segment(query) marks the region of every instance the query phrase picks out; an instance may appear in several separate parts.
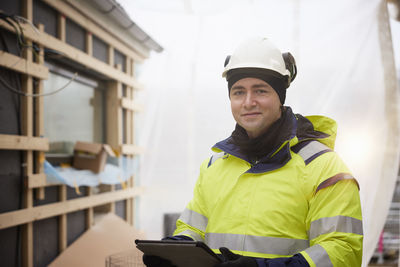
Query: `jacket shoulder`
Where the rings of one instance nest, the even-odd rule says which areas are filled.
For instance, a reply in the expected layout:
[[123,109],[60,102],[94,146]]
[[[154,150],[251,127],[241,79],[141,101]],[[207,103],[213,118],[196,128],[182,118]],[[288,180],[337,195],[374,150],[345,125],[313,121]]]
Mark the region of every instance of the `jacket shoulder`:
[[324,144],[318,141],[314,140],[307,140],[309,141],[304,141],[297,144],[291,148],[292,151],[297,154],[304,160],[306,166],[319,156],[328,152],[332,152],[333,150]]
[[227,153],[222,151],[223,152],[216,152],[212,155],[208,161],[207,168],[208,168],[213,164],[219,159],[224,157],[228,155]]

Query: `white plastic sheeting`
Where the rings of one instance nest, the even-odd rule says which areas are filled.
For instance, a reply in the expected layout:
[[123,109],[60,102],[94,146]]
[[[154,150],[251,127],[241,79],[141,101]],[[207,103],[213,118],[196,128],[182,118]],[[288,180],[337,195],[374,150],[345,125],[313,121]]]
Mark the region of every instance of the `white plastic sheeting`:
[[288,91],[286,104],[292,107],[295,112],[305,115],[322,114],[335,119],[339,125],[336,149],[352,170],[360,184],[364,226],[364,267],[373,254],[388,211],[399,167],[399,99],[396,74],[388,16],[385,1],[375,0],[340,0],[336,1],[304,0],[194,1],[146,1],[142,0],[130,1],[119,1],[129,14],[165,48],[165,52],[153,56],[141,69],[140,80],[146,84],[147,90],[139,96],[147,110],[138,118],[139,144],[147,149],[142,158],[139,183],[147,188],[145,195],[140,198],[137,216],[138,228],[147,231],[147,238],[160,238],[162,234],[162,215],[167,212],[181,212],[190,199],[200,163],[210,155],[210,146],[229,135],[234,128],[234,122],[231,116],[226,83],[221,77],[225,57],[244,38],[256,35],[269,37],[284,51],[291,51],[298,63],[298,76]]

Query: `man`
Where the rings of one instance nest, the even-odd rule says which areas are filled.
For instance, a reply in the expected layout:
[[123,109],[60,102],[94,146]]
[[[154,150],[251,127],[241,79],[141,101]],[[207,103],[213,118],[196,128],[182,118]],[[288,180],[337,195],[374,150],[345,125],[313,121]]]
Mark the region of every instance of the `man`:
[[[297,72],[294,58],[288,53],[283,54],[266,38],[255,38],[242,43],[226,61],[223,76],[227,78],[232,113],[237,125],[231,136],[212,147],[215,154],[201,165],[200,175],[196,184],[193,198],[177,221],[177,229],[170,239],[203,241],[216,252],[221,254],[223,262],[215,267],[269,266],[361,266],[363,233],[358,184],[344,163],[333,150],[336,133],[336,123],[331,119],[321,116],[304,117],[293,113],[290,107],[284,106],[286,90],[295,77]],[[166,261],[145,255],[144,262],[149,266],[169,266]]]

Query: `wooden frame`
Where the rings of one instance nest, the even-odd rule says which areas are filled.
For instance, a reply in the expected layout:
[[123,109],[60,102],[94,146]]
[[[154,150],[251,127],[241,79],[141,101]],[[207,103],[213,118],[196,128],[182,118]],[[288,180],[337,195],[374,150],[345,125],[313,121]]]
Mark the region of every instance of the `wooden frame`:
[[114,35],[106,29],[109,29],[103,22],[98,20],[94,22],[95,18],[94,18],[89,14],[84,15],[79,11],[79,7],[73,1],[65,0],[68,2],[60,1],[46,0],[42,0],[59,12],[67,15],[78,24],[93,34],[94,34],[120,51],[130,57],[137,61],[141,62],[148,57],[148,53],[142,48],[137,45],[128,44],[119,36]]
[[48,77],[48,68],[45,67],[39,64],[34,63],[9,53],[0,50],[0,58],[3,58],[0,62],[0,66],[22,73],[30,75],[40,79],[47,79]]
[[36,137],[30,136],[24,136],[10,135],[0,134],[0,149],[9,150],[26,150],[47,151],[49,148],[49,143],[47,138]]
[[[140,89],[144,86],[138,82],[132,77],[125,73],[116,69],[114,66],[105,63],[85,53],[54,37],[43,32],[39,34],[32,29],[29,25],[23,24],[22,27],[25,37],[31,40],[36,43],[57,51],[62,55],[69,59],[74,61],[94,71],[99,73],[104,76],[113,80],[117,80],[123,83],[136,89]],[[9,25],[1,21],[0,26],[11,31],[15,30]],[[113,46],[109,49],[113,51]]]
[[[134,100],[134,90],[139,90],[144,87],[134,79],[134,62],[142,62],[149,54],[147,48],[142,47],[138,44],[127,44],[123,39],[108,30],[101,22],[90,16],[81,12],[74,1],[66,0],[55,2],[51,0],[41,0],[59,12],[58,17],[58,39],[44,32],[44,25],[37,25],[38,33],[29,24],[23,24],[22,29],[29,45],[34,43],[38,46],[39,50],[34,60],[31,50],[25,49],[22,58],[0,50],[0,66],[21,73],[22,91],[28,95],[43,93],[43,80],[48,78],[49,70],[44,64],[44,49],[49,48],[57,51],[68,59],[103,76],[108,80],[106,109],[107,143],[118,150],[123,155],[131,159],[144,151],[135,145],[134,120],[134,113],[143,110],[142,106]],[[23,208],[13,211],[0,214],[0,229],[18,226],[22,226],[22,266],[33,267],[33,221],[57,216],[59,220],[59,251],[61,252],[67,248],[67,214],[80,210],[86,210],[86,228],[93,226],[94,207],[105,205],[109,211],[114,212],[116,201],[124,200],[126,204],[126,219],[130,224],[134,225],[134,198],[140,194],[144,189],[134,185],[134,176],[127,180],[122,190],[115,190],[115,185],[107,186],[105,191],[94,195],[92,188],[88,187],[87,196],[67,201],[67,185],[53,185],[47,184],[43,165],[45,158],[44,151],[49,150],[49,142],[47,138],[40,137],[44,135],[43,106],[43,97],[22,96],[21,108],[22,120],[22,136],[0,134],[0,149],[7,150],[21,150],[24,154],[23,163],[25,167],[23,173],[24,181]],[[86,48],[84,52],[77,49],[66,43],[66,16],[86,30]],[[107,64],[93,57],[92,34],[97,36],[107,43],[109,55]],[[58,186],[59,198],[57,203],[33,206],[33,198],[44,199],[44,189],[48,186]],[[23,11],[22,16],[32,22],[33,18],[33,0],[22,0]],[[114,66],[114,49],[118,49],[126,57],[124,73],[121,65]],[[14,33],[14,28],[0,20],[0,26]],[[126,94],[122,96],[122,88],[125,84]],[[34,87],[33,78],[37,79]]]
[[4,229],[9,227],[27,223],[38,220],[61,215],[75,211],[87,209],[87,208],[117,201],[138,196],[143,190],[143,188],[136,187],[123,190],[114,191],[70,200],[66,200],[56,203],[38,206],[28,209],[24,209],[0,214],[0,229]]

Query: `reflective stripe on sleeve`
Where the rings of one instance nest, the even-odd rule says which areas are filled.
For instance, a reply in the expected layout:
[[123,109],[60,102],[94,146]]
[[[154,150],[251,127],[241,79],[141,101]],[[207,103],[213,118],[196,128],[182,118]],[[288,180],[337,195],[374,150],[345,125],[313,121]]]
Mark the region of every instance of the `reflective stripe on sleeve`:
[[302,148],[300,150],[298,153],[303,159],[304,160],[306,165],[308,164],[314,159],[320,155],[325,153],[328,152],[332,151],[330,148],[323,144],[317,141],[312,141],[310,142]]
[[356,234],[363,235],[362,221],[351,217],[343,216],[337,216],[333,217],[329,217],[321,218],[312,222],[311,223],[309,233],[309,239],[311,240],[323,234],[334,232],[352,233]]
[[287,255],[292,255],[296,253],[309,247],[309,240],[299,239],[282,238],[272,237],[258,236],[244,235],[234,234],[212,233],[205,233],[205,240],[207,245],[213,249],[217,249],[221,247],[227,247],[232,250],[253,252],[260,253],[268,254]]
[[342,180],[353,180],[356,184],[359,190],[359,185],[357,181],[351,174],[345,173],[339,173],[327,179],[318,185],[317,190],[316,188],[315,194],[320,190],[322,189],[330,186],[333,185]]
[[191,237],[195,241],[203,241],[204,243],[204,239],[201,237],[202,236],[193,231],[187,230],[184,231],[177,234],[178,235],[187,235]]
[[330,259],[328,254],[324,248],[322,246],[318,245],[315,245],[305,250],[316,266],[321,267],[333,267],[333,265]]
[[204,232],[205,232],[208,222],[208,218],[201,214],[189,209],[185,208],[185,210],[184,210],[179,218],[179,220],[180,220],[187,224]]

